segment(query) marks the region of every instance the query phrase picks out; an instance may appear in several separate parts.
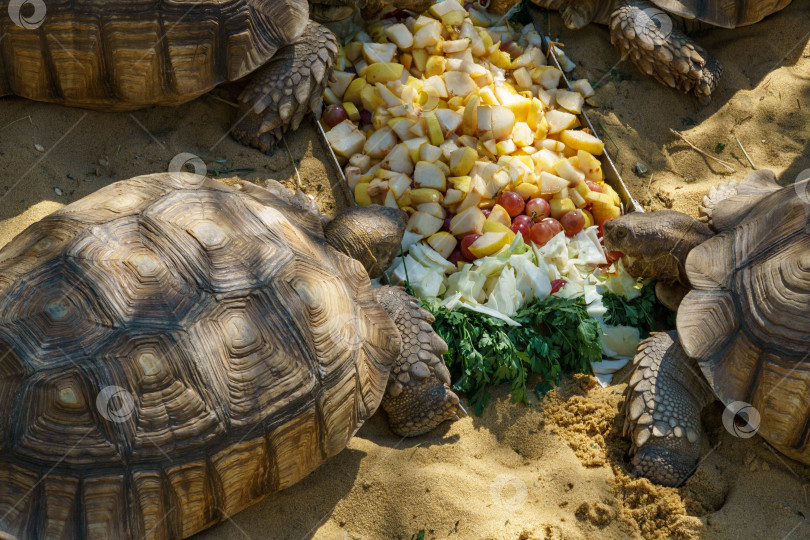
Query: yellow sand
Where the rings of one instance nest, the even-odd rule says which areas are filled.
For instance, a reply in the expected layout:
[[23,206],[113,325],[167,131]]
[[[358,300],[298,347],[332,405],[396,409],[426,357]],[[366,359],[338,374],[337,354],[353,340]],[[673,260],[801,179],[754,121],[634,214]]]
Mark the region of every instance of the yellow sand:
[[[402,440],[388,432],[382,413],[372,418],[342,452],[300,483],[261,502],[199,536],[205,538],[411,539],[424,528],[424,538],[516,539],[673,538],[809,538],[808,469],[775,453],[759,438],[740,440],[724,431],[717,406],[705,413],[707,429],[703,458],[693,478],[681,489],[662,488],[629,476],[618,408],[624,384],[602,389],[588,376],[565,379],[563,386],[530,408],[510,403],[506,388],[495,389],[493,403],[482,417],[465,418],[422,438]],[[733,137],[737,136],[757,167],[773,168],[787,184],[810,166],[810,5],[797,0],[789,8],[755,26],[736,30],[713,30],[698,38],[725,66],[724,78],[710,106],[705,108],[641,75],[631,64],[619,63],[620,81],[607,77],[598,93],[604,107],[590,112],[604,138],[634,196],[656,209],[668,205],[695,215],[698,202],[711,185],[730,178],[742,178],[751,168]],[[224,173],[222,179],[246,178],[261,183],[272,177],[294,186],[296,175],[289,156],[298,161],[302,184],[328,214],[341,205],[343,196],[322,160],[322,150],[310,126],[286,138],[291,154],[282,144],[271,158],[238,144],[227,135],[233,108],[206,95],[185,106],[107,115],[6,97],[0,108],[0,244],[5,243],[32,221],[111,182],[141,174],[164,171],[175,154],[188,151],[209,161],[209,169],[254,168],[252,172]],[[619,60],[605,28],[592,27],[577,33],[567,31],[554,14],[546,27],[565,42],[567,53],[582,64],[578,71],[595,82]],[[693,144],[733,166],[735,173],[725,176],[722,167],[699,155],[669,133],[670,128],[681,131]],[[642,162],[654,175],[635,175],[634,163]],[[716,153],[717,142],[726,148]]]

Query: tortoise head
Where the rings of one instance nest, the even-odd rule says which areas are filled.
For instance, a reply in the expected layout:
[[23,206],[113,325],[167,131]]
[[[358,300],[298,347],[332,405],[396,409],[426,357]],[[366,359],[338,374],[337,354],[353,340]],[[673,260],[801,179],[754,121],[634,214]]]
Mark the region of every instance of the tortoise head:
[[363,19],[372,19],[377,18],[385,7],[393,7],[421,12],[427,10],[434,0],[310,0],[310,17],[314,20],[323,23],[337,22],[351,17],[356,9],[360,10]]
[[393,262],[395,257],[400,254],[400,248],[407,221],[407,215],[399,209],[376,205],[362,207],[354,207],[347,209],[327,224],[324,231],[327,242],[334,248],[358,261],[363,265],[371,279],[379,277]]
[[625,256],[625,266],[629,273],[636,277],[654,277],[665,281],[687,283],[683,270],[686,257],[690,250],[714,235],[712,231],[704,224],[685,214],[670,210],[664,210],[650,213],[633,212],[605,222],[603,229],[605,247],[611,251],[621,251]]

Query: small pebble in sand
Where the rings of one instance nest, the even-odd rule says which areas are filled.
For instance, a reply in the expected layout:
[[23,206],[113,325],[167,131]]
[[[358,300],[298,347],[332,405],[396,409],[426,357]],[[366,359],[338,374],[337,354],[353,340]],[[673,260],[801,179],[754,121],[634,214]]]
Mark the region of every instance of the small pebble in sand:
[[46,151],[45,150],[45,149],[42,145],[38,144],[35,144],[34,147],[37,151],[42,152]]
[[57,196],[61,196],[63,195],[63,191],[60,188],[56,187],[55,186],[54,191]]
[[648,173],[648,169],[643,163],[639,162],[638,161],[635,165],[635,170],[636,174],[641,175]]

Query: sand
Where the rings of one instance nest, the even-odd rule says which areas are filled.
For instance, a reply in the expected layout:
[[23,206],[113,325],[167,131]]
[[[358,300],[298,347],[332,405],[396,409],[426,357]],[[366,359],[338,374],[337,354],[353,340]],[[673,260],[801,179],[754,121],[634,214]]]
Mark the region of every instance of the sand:
[[[719,406],[712,407],[703,415],[707,430],[701,462],[694,476],[680,489],[662,488],[630,476],[619,411],[624,383],[602,388],[590,376],[576,376],[530,407],[510,403],[507,388],[496,388],[492,404],[482,417],[467,417],[417,439],[401,439],[388,432],[383,413],[372,417],[343,451],[297,485],[268,498],[202,534],[198,538],[380,539],[443,538],[500,539],[687,538],[810,538],[808,494],[810,470],[775,453],[761,438],[739,439],[724,429]],[[564,42],[581,75],[600,82],[600,107],[590,112],[633,195],[652,210],[669,206],[696,215],[698,202],[711,186],[752,171],[734,137],[738,138],[757,167],[771,168],[788,184],[810,167],[810,7],[806,1],[794,0],[793,5],[756,26],[735,30],[713,30],[697,37],[725,66],[724,79],[711,104],[705,108],[641,75],[632,65],[621,63],[605,28],[591,27],[579,32],[566,31],[557,15],[548,16],[547,31]],[[220,174],[224,182],[245,178],[261,184],[271,177],[294,187],[297,176],[325,213],[332,214],[346,202],[311,126],[305,126],[269,157],[240,145],[227,135],[233,108],[210,95],[183,106],[109,115],[5,97],[0,103],[0,245],[43,216],[113,181],[166,169],[173,156],[186,151],[204,159],[209,170],[254,169]],[[692,143],[735,168],[731,175],[671,135],[669,128],[681,131]],[[635,162],[643,163],[651,173],[635,174]]]

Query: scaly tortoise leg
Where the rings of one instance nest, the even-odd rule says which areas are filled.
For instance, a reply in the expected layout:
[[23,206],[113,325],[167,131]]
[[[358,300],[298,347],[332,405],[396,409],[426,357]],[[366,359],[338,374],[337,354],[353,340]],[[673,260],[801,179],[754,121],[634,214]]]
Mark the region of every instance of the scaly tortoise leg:
[[325,27],[311,20],[297,41],[279,49],[270,61],[252,75],[248,84],[239,96],[240,106],[232,133],[235,139],[244,144],[253,146],[265,153],[273,148],[287,129],[297,129],[305,115],[310,112],[319,114],[322,101],[322,94],[338,52],[338,44],[334,35]]
[[678,341],[677,333],[673,331],[664,333],[654,333],[640,344],[634,362],[636,366],[626,389],[623,409],[626,414],[623,433],[631,439],[631,455],[635,474],[667,486],[679,486],[692,474],[700,456],[702,431],[700,416],[702,409],[713,401],[714,397],[696,361],[687,356]]
[[611,41],[624,58],[631,60],[642,72],[653,77],[663,84],[687,93],[693,93],[704,105],[710,102],[712,93],[718,84],[722,73],[722,67],[719,62],[680,31],[673,29],[671,17],[652,3],[645,0],[621,0],[619,6],[613,13],[610,20]]
[[385,394],[381,405],[388,415],[391,430],[399,436],[415,436],[429,432],[443,422],[466,414],[460,404],[458,396],[452,391],[450,374],[442,358],[443,353],[447,351],[447,345],[430,326],[435,319],[431,314],[420,307],[417,300],[398,287],[381,287],[375,291],[377,299],[390,315],[400,332],[402,343],[402,353],[393,365]]

